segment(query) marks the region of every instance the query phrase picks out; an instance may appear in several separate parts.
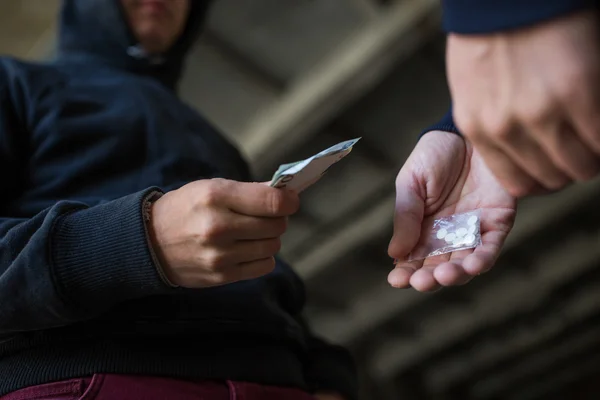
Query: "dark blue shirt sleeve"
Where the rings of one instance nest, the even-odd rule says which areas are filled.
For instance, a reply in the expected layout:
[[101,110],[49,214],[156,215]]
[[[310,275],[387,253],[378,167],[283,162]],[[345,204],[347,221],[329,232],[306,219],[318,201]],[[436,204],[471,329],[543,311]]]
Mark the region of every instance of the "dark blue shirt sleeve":
[[421,132],[420,137],[427,133],[431,131],[442,131],[449,132],[461,135],[459,130],[454,123],[452,112],[452,107],[451,105],[446,114],[436,123],[428,127]]
[[502,31],[528,26],[588,8],[597,7],[597,0],[442,0],[443,16],[443,26],[446,31],[462,34],[478,34]]

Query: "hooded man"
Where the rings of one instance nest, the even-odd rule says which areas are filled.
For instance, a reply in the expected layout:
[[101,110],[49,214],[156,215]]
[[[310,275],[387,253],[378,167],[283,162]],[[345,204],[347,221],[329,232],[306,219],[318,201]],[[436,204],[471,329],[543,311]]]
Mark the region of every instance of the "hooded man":
[[212,126],[176,96],[175,90],[187,52],[199,33],[209,2],[198,0],[64,0],[56,61],[50,64],[34,64],[6,58],[0,59],[0,173],[3,191],[0,201],[0,395],[4,399],[216,399],[352,399],[356,397],[356,374],[348,352],[312,337],[301,320],[305,292],[301,281],[285,263],[275,259],[288,216],[298,210],[298,195],[251,182],[248,167],[236,149]]

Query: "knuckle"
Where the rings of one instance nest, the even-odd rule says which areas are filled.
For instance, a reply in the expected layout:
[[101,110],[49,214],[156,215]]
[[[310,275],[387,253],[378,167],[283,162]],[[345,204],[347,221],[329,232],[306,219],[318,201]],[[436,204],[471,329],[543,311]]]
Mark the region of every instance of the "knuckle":
[[216,251],[212,251],[205,254],[204,259],[204,264],[207,270],[215,274],[220,274],[223,268],[226,264],[226,258],[223,252]]
[[591,78],[595,75],[592,68],[590,68],[584,63],[571,63],[564,66],[561,72],[562,79],[556,81],[558,92],[562,99],[565,100],[576,98],[581,94],[582,89],[586,88],[591,81]]
[[220,200],[221,192],[219,186],[209,185],[205,188],[202,199],[202,205],[207,206],[215,206],[219,204]]
[[526,195],[527,195],[526,189],[525,191],[524,188],[519,186],[509,186],[507,189],[507,190],[511,196],[518,198],[525,196]]
[[561,80],[556,82],[556,94],[560,100],[561,104],[578,104],[585,98],[586,92],[589,90],[590,84],[587,71],[581,68],[571,68],[564,71]]
[[214,178],[207,181],[203,182],[202,190],[202,194],[200,197],[200,202],[202,206],[217,206],[221,204],[224,193],[227,191],[227,180],[220,178]]
[[551,180],[545,184],[545,187],[551,191],[557,191],[564,188],[570,183],[568,179],[564,179],[561,177],[555,177],[557,178]]
[[552,100],[544,99],[529,101],[527,104],[520,108],[519,116],[522,121],[531,126],[538,128],[547,127],[549,123],[556,119],[556,107]]
[[208,284],[207,286],[217,286],[229,283],[228,277],[225,273],[221,272],[213,272],[208,276],[206,280]]
[[534,194],[536,190],[536,186],[535,183],[519,183],[513,184],[508,186],[507,190],[511,196],[518,198],[524,197],[531,194]]
[[511,141],[515,135],[515,131],[512,125],[507,118],[501,117],[496,117],[494,118],[489,118],[486,122],[484,130],[492,137],[499,141],[504,142]]
[[228,227],[221,220],[215,216],[206,215],[204,223],[200,230],[198,234],[199,241],[205,243],[210,243],[218,240],[226,235],[228,231]]

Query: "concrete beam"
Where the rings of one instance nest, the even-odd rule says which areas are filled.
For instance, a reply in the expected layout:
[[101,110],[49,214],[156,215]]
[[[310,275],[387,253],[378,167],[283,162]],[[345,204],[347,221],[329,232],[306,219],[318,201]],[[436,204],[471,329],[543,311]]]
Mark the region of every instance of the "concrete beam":
[[[533,400],[549,398],[558,390],[570,384],[578,382],[587,377],[589,382],[597,382],[597,373],[600,368],[600,355],[596,354],[590,354],[589,358],[581,364],[574,368],[570,365],[564,365],[559,372],[553,374],[552,378],[537,382],[535,386],[530,386],[519,391],[513,394],[509,397],[502,397],[509,400]],[[587,396],[593,393],[585,393],[585,397],[579,397],[584,393],[577,393],[571,398],[596,398]]]
[[45,57],[53,41],[57,18],[57,12],[61,0],[21,0],[19,1],[8,1],[0,6],[1,13],[0,18],[0,53],[7,54],[20,58],[29,59],[40,59]]
[[351,37],[316,68],[293,84],[282,98],[257,116],[243,135],[245,139],[242,145],[250,161],[259,170],[276,162],[281,153],[287,151],[306,139],[306,135],[319,129],[330,117],[374,85],[398,60],[400,56],[410,54],[433,30],[435,25],[424,26],[423,21],[439,8],[438,0],[411,0],[395,3],[379,17],[375,18],[364,28]]
[[574,275],[596,267],[596,261],[600,259],[600,249],[597,245],[600,235],[600,231],[593,234],[572,236],[570,241],[541,255],[526,274],[521,270],[513,269],[498,277],[480,291],[473,294],[471,307],[460,306],[446,309],[442,315],[436,314],[425,315],[419,322],[419,331],[409,341],[404,338],[387,343],[374,353],[370,363],[373,369],[384,376],[391,377],[399,371],[403,371],[420,360],[466,336],[485,323],[493,324],[507,319],[520,310],[535,307],[545,301],[553,288],[562,282],[567,281]]
[[[545,348],[531,357],[521,360],[510,368],[474,383],[471,391],[473,399],[487,399],[496,397],[500,394],[510,392],[510,388],[518,388],[525,379],[531,380],[551,367],[576,354],[586,353],[586,349],[597,348],[600,343],[600,326],[595,326],[588,330],[579,333],[554,346]],[[585,313],[569,311],[569,308],[573,308],[574,304],[563,304],[561,309],[555,309],[550,317],[564,328],[571,322],[575,322],[598,313],[598,303],[600,299],[600,282],[585,288],[577,295],[576,302],[585,304]],[[576,370],[576,366],[569,367]],[[506,399],[509,396],[501,396]]]
[[[517,386],[517,382],[544,370],[552,363],[585,348],[592,343],[600,344],[600,326],[594,326],[589,330],[579,331],[556,344],[556,338],[563,336],[567,330],[572,332],[572,326],[581,326],[585,320],[599,316],[598,304],[600,300],[600,282],[582,283],[578,292],[568,297],[550,312],[538,319],[532,324],[525,321],[510,327],[510,335],[496,335],[484,338],[474,344],[473,348],[452,354],[443,360],[435,360],[433,366],[427,368],[425,379],[428,386],[439,392],[444,392],[453,385],[463,382],[471,382],[473,374],[485,373],[485,377],[468,386],[474,398],[491,398],[498,395],[512,385]],[[508,365],[503,363],[507,360],[518,360]],[[506,366],[498,371],[497,366],[502,364]],[[532,348],[540,350],[533,353],[529,352]]]
[[354,4],[355,4],[357,8],[361,10],[367,18],[372,19],[378,17],[381,11],[380,6],[373,0],[349,0]]

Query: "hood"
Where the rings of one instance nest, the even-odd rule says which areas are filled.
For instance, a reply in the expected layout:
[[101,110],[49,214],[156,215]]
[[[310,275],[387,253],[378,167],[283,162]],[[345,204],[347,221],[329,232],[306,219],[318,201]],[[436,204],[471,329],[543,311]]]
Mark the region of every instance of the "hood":
[[71,59],[87,59],[93,62],[107,64],[130,72],[155,78],[173,90],[181,76],[186,55],[200,33],[211,0],[190,0],[190,12],[186,26],[182,34],[173,46],[166,53],[159,56],[150,56],[139,46],[127,23],[120,0],[63,0],[58,41],[57,56],[59,62]]

